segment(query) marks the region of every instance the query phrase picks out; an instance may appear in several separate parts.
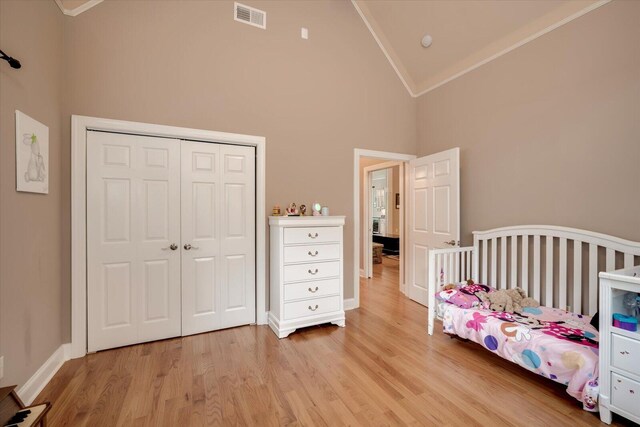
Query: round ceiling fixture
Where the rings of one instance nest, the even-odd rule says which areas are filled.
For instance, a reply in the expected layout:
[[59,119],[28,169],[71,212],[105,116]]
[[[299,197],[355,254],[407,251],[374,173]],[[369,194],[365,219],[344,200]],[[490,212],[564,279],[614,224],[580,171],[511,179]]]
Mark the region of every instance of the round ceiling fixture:
[[431,46],[433,40],[431,35],[427,34],[422,38],[421,43],[424,48],[429,48],[427,47]]

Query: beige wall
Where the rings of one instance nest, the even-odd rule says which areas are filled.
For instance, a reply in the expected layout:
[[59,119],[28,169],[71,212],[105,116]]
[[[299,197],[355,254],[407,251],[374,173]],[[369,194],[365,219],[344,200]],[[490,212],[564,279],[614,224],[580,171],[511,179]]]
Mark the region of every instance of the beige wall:
[[566,25],[419,98],[418,124],[419,140],[418,155],[425,155],[457,146],[461,147],[461,226],[464,243],[470,243],[470,231],[509,225],[532,223],[564,225],[602,232],[640,241],[640,58],[640,1],[614,1]]
[[[348,216],[345,231],[345,298],[353,296],[353,203],[352,199],[353,148],[386,149],[392,139],[397,152],[415,152],[416,134],[416,101],[409,96],[349,1],[261,2],[255,5],[267,11],[267,31],[233,21],[233,2],[175,1],[150,2],[146,1],[107,1],[67,22],[65,38],[68,60],[68,77],[73,82],[66,113],[259,135],[267,137],[267,210],[277,203],[284,207],[293,201],[309,205],[315,200],[330,207],[332,214]],[[300,29],[309,28],[310,40],[300,39]]]
[[[68,150],[63,147],[69,143],[63,137],[62,105],[63,93],[63,17],[54,1],[1,0],[0,5],[0,41],[2,50],[21,61],[22,69],[11,69],[5,61],[0,62],[0,327],[0,355],[4,355],[4,378],[0,381],[2,385],[23,384],[61,344],[69,340],[68,290],[69,286],[69,245],[68,192]],[[15,192],[15,112],[16,108],[49,127],[49,195]]]

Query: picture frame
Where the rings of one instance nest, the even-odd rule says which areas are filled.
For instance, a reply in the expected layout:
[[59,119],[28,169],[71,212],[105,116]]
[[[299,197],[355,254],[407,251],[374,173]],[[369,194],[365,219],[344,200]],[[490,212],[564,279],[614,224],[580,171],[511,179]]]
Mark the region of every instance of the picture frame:
[[48,194],[49,190],[49,128],[26,114],[16,110],[15,112],[16,146],[16,191],[33,193]]

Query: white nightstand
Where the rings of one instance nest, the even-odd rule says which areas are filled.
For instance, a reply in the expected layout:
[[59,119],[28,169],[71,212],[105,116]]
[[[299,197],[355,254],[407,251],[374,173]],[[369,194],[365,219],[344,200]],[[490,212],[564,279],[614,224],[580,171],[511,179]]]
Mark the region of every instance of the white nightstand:
[[599,359],[599,382],[600,390],[599,403],[601,420],[608,424],[612,422],[612,412],[640,424],[640,331],[629,331],[613,326],[613,313],[619,313],[628,314],[627,309],[622,302],[626,293],[640,293],[640,266],[637,267],[599,274],[600,280],[599,324],[600,328]]

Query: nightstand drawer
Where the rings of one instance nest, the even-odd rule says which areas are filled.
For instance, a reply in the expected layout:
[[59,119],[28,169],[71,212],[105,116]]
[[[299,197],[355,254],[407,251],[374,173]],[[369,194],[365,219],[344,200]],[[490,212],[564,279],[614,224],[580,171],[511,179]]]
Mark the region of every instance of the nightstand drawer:
[[284,247],[284,263],[307,262],[314,262],[340,259],[340,244],[324,244],[322,245],[288,246]]
[[331,295],[335,295],[340,293],[340,279],[336,278],[337,279],[320,280],[284,285],[284,302],[296,300],[321,297]]
[[332,297],[318,298],[310,300],[286,303],[284,305],[284,316],[285,320],[289,320],[304,317],[333,312],[340,310],[340,296],[330,296]]
[[611,405],[612,405],[637,417],[640,417],[640,383],[615,373],[611,373]]
[[327,278],[338,277],[340,274],[340,261],[335,261],[333,262],[325,262],[290,265],[284,266],[284,283],[292,282],[315,280]]
[[286,228],[284,231],[284,244],[304,244],[336,242],[340,242],[342,235],[342,231],[341,227],[306,227],[302,228]]
[[[612,339],[611,352],[611,362],[614,367],[624,370],[636,375],[640,376],[640,341],[619,335],[615,333],[611,335]],[[640,406],[640,401],[638,403]]]

